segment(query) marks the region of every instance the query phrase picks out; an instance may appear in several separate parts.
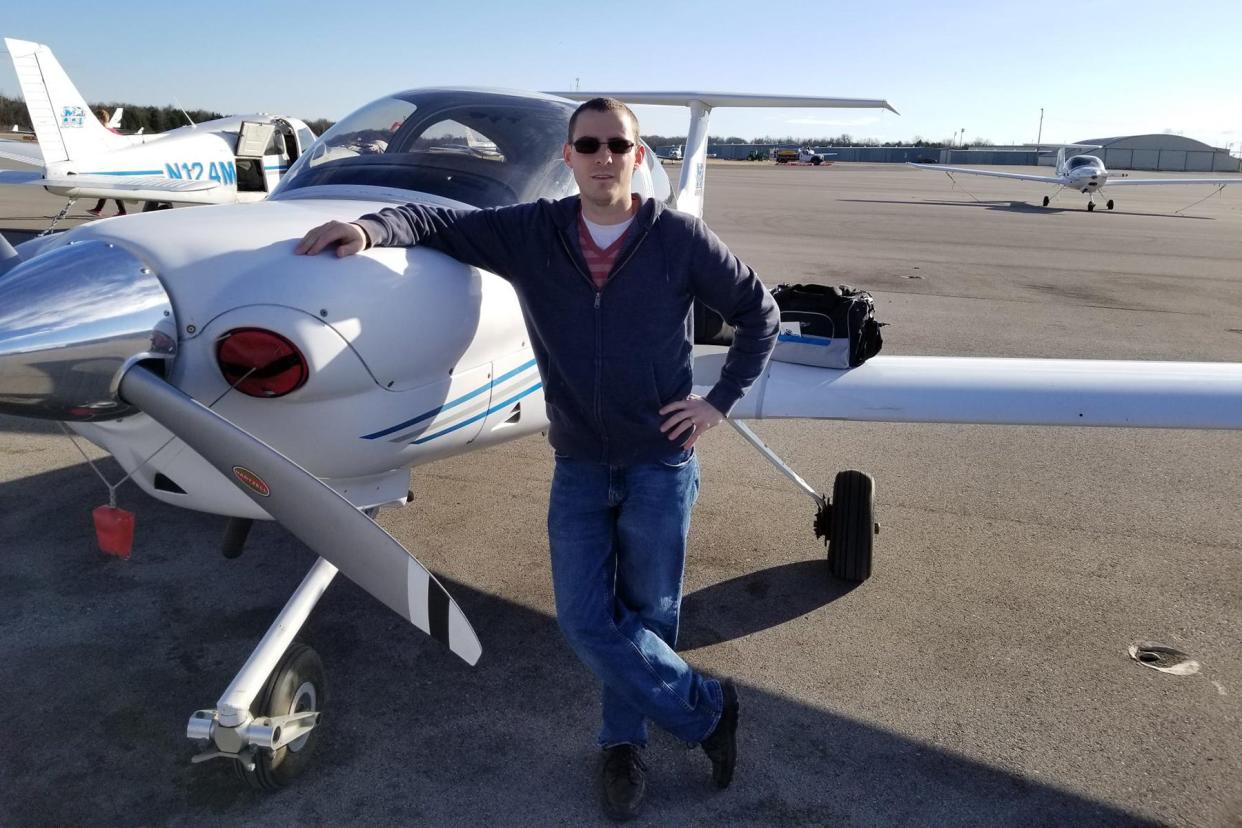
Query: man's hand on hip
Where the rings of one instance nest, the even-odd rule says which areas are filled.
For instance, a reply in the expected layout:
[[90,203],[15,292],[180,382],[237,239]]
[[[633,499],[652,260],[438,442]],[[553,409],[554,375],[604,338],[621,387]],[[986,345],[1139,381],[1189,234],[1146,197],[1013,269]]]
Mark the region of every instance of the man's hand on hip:
[[690,449],[705,431],[717,425],[724,420],[724,415],[704,398],[691,394],[684,400],[668,404],[660,409],[660,415],[672,415],[661,425],[661,431],[667,433],[669,440],[677,440],[685,437],[689,438],[681,445],[685,449]]
[[344,257],[358,253],[366,248],[368,240],[364,231],[356,224],[342,222],[334,220],[314,228],[307,233],[298,244],[294,252],[299,255],[315,255],[335,243],[337,257]]

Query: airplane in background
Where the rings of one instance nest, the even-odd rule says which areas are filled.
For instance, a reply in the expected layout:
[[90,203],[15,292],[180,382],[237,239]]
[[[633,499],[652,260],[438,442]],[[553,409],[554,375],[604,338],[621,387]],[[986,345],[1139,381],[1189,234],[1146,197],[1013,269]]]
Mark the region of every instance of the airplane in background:
[[[194,712],[185,733],[203,747],[194,761],[224,758],[255,788],[281,788],[306,770],[318,736],[323,700],[323,666],[313,649],[292,641],[339,569],[364,590],[473,665],[482,646],[458,604],[413,555],[371,519],[379,508],[407,503],[410,468],[544,431],[549,426],[541,379],[513,287],[502,278],[424,247],[370,249],[350,258],[294,256],[295,246],[309,228],[410,201],[469,209],[572,196],[577,184],[560,157],[574,103],[602,93],[532,93],[438,88],[406,91],[374,101],[336,124],[300,157],[269,199],[260,203],[153,213],[86,225],[0,250],[0,414],[56,420],[109,452],[144,492],[163,502],[229,517],[224,552],[238,555],[254,519],[277,519],[319,557],[214,708]],[[830,499],[815,491],[741,421],[785,417],[874,421],[1242,429],[1242,364],[1217,364],[883,356],[843,371],[781,361],[770,363],[727,422],[816,505],[812,529],[828,543],[827,571],[855,583],[871,575],[875,483],[857,469],[837,474]],[[649,147],[633,177],[634,192],[702,217],[709,117],[713,107],[889,107],[885,101],[693,92],[608,93],[633,105],[688,105],[691,115],[680,178],[675,187]],[[702,344],[695,351],[693,390],[704,395],[720,376],[725,348]],[[658,381],[651,389],[652,404],[663,404]]]
[[[1087,211],[1095,211],[1094,195],[1106,186],[1186,185],[1205,184],[1216,186],[1218,191],[1231,184],[1242,184],[1242,176],[1231,178],[1217,177],[1195,178],[1151,178],[1147,179],[1119,178],[1117,173],[1106,170],[1102,160],[1096,156],[1085,154],[1067,155],[1067,150],[1093,150],[1101,147],[1092,145],[1067,145],[1058,150],[1054,176],[1043,176],[990,170],[908,162],[907,166],[943,172],[947,174],[958,173],[1038,182],[1057,185],[1058,189],[1050,196],[1045,194],[1041,204],[1046,207],[1062,190],[1068,188],[1088,195]],[[1107,210],[1114,210],[1115,202],[1110,197],[1106,203]]]
[[121,135],[113,131],[123,111],[119,107],[107,125],[100,122],[47,46],[6,37],[6,43],[33,125],[38,145],[0,143],[0,157],[42,170],[0,170],[0,185],[39,186],[71,200],[59,218],[66,214],[74,199],[104,198],[174,204],[214,204],[256,201],[267,197],[293,162],[316,138],[300,119],[260,114],[228,117],[154,134]]

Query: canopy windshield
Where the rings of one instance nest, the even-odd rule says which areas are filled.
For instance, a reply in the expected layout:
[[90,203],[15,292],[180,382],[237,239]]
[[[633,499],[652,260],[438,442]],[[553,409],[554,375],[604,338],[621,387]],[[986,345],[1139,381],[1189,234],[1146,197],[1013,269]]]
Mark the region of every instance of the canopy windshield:
[[375,101],[334,125],[301,157],[281,182],[278,193],[319,185],[372,185],[429,193],[482,208],[571,195],[577,191],[572,174],[560,158],[574,104],[540,97],[472,91],[418,90]]
[[1068,162],[1068,168],[1073,169],[1085,166],[1101,166],[1102,162],[1097,157],[1086,155],[1081,155],[1070,158]]

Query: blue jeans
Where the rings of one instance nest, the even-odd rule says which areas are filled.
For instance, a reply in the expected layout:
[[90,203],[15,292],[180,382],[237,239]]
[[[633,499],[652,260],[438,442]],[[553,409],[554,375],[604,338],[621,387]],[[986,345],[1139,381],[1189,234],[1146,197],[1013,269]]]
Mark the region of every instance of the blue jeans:
[[699,489],[698,461],[691,450],[670,462],[615,467],[557,456],[550,497],[548,521],[552,572],[558,622],[573,651],[603,683],[603,723],[598,742],[605,747],[625,743],[647,745],[647,718],[685,742],[699,743],[715,728],[720,716],[723,698],[719,682],[697,674],[675,653],[689,517]]

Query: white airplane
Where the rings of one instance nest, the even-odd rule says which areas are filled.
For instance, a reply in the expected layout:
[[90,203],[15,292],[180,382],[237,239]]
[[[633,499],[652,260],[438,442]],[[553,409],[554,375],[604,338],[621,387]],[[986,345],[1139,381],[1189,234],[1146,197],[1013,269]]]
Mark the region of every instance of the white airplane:
[[262,200],[274,189],[283,173],[316,138],[301,120],[264,114],[227,117],[155,134],[120,135],[108,128],[115,120],[119,125],[120,107],[106,126],[100,123],[47,45],[5,38],[34,129],[38,146],[0,143],[0,157],[38,168],[42,171],[0,171],[0,184],[41,187],[69,199],[106,198],[176,204],[218,204]]
[[[1087,211],[1095,210],[1094,195],[1105,187],[1163,185],[1185,185],[1206,184],[1216,186],[1218,191],[1230,184],[1242,184],[1242,176],[1232,178],[1220,177],[1190,178],[1155,178],[1139,179],[1124,177],[1106,170],[1101,159],[1093,155],[1081,154],[1067,156],[1067,149],[1086,150],[1099,149],[1099,146],[1068,145],[1057,150],[1056,176],[1045,176],[910,162],[906,162],[908,166],[951,174],[959,173],[1055,184],[1059,188],[1050,196],[1045,194],[1041,204],[1046,207],[1063,189],[1068,188],[1088,195]],[[1115,202],[1110,198],[1106,203],[1107,210],[1114,210]]]
[[[275,518],[320,556],[215,707],[193,713],[186,734],[204,747],[196,759],[225,758],[255,787],[274,788],[290,783],[308,765],[323,697],[323,666],[310,648],[290,643],[339,569],[370,594],[473,665],[482,645],[456,603],[415,557],[369,518],[377,509],[407,502],[410,467],[547,430],[542,382],[515,292],[505,280],[426,248],[375,248],[349,258],[294,256],[294,247],[310,227],[410,201],[468,209],[574,195],[577,185],[560,157],[574,103],[598,93],[541,94],[430,88],[381,98],[340,121],[301,157],[270,199],[260,203],[152,213],[83,226],[0,252],[0,413],[61,421],[111,454],[144,492],[163,502],[227,516],[226,555],[240,552],[250,520]],[[741,420],[780,417],[899,421],[1206,428],[1242,428],[1242,365],[877,356],[858,368],[840,371],[773,361],[732,415],[732,426],[816,504],[814,530],[828,542],[828,570],[838,577],[860,582],[871,575],[874,497],[872,478],[853,469],[837,475],[831,498],[823,497],[763,444]],[[680,93],[614,93],[632,104],[688,104],[692,116],[680,180],[675,188],[649,149],[634,177],[635,192],[702,216],[709,111],[721,106],[888,106],[885,101]],[[723,347],[696,348],[693,389],[704,395],[720,375]]]

